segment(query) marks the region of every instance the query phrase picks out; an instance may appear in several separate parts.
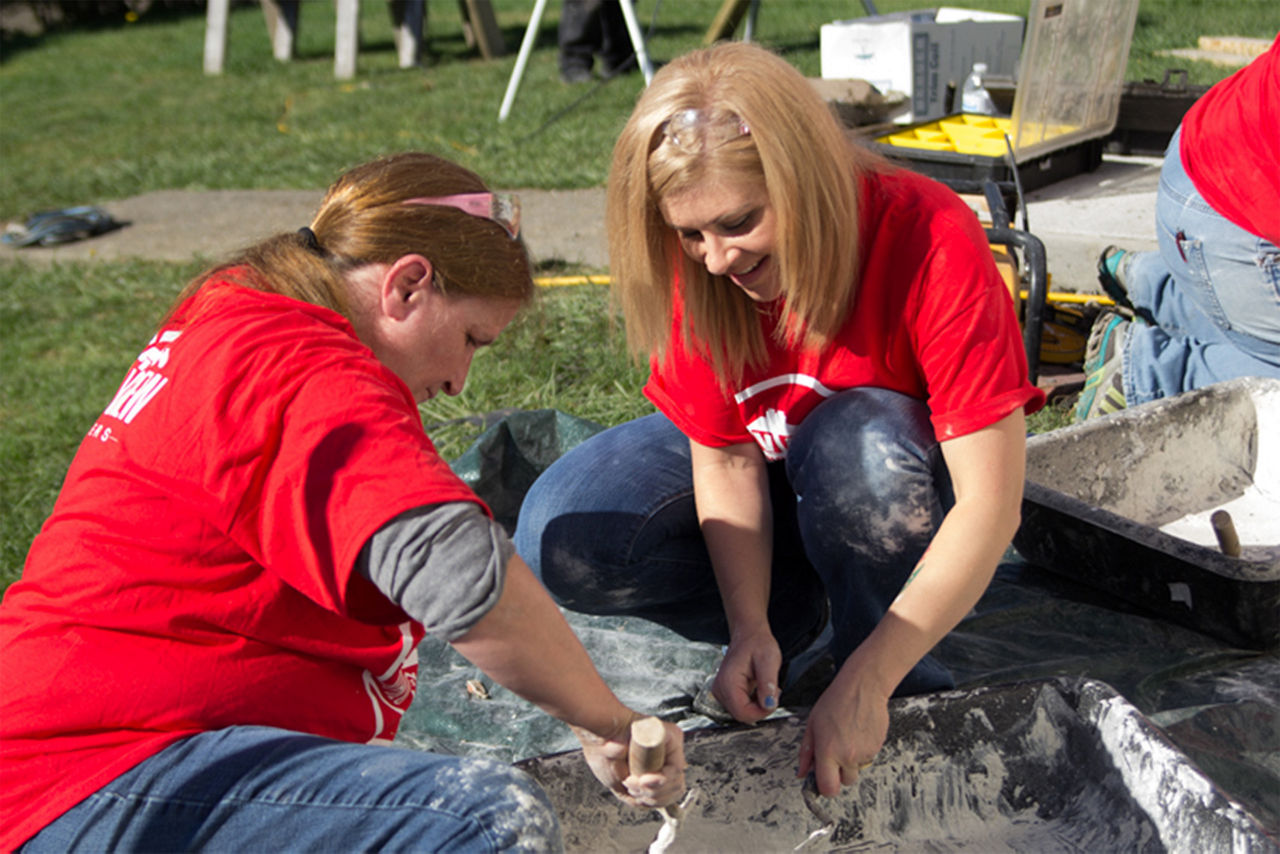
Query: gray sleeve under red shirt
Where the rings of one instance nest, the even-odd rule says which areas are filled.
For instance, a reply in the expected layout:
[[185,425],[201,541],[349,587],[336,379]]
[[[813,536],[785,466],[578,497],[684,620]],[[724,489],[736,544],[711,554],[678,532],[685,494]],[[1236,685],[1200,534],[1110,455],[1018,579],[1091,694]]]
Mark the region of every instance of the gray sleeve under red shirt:
[[451,642],[467,632],[498,602],[503,588],[507,564],[516,551],[505,531],[473,502],[459,501],[422,506],[406,511],[382,526],[367,542],[357,558],[356,569],[414,620],[420,621],[429,635]]

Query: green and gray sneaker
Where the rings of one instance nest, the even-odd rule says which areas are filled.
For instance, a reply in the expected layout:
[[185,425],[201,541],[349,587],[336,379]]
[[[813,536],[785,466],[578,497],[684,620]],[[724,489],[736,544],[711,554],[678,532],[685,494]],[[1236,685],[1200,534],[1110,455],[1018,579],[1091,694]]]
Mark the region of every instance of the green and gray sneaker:
[[1128,262],[1133,258],[1130,252],[1110,244],[1100,254],[1097,264],[1098,280],[1103,290],[1118,306],[1133,311],[1134,307],[1128,296],[1127,281]]
[[1131,323],[1118,313],[1110,310],[1101,313],[1094,323],[1087,343],[1084,362],[1085,384],[1076,405],[1075,420],[1079,422],[1123,409],[1126,405],[1123,383],[1122,362],[1123,345]]
[[1105,294],[1113,300],[1119,312],[1130,319],[1136,318],[1150,325],[1157,325],[1150,309],[1134,304],[1129,294],[1128,283],[1130,266],[1136,253],[1112,245],[1106,247],[1100,255],[1097,264],[1098,280]]

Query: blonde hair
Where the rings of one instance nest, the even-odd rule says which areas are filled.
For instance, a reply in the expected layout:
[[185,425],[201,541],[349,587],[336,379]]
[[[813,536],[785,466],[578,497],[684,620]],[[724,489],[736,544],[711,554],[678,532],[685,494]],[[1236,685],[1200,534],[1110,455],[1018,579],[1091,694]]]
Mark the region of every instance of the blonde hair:
[[[403,153],[380,158],[348,170],[329,188],[309,226],[315,237],[314,245],[301,231],[280,233],[242,251],[195,277],[175,301],[174,310],[213,278],[230,275],[239,284],[329,308],[352,319],[346,273],[365,263],[390,263],[407,254],[418,253],[430,259],[436,272],[438,286],[444,294],[530,301],[535,291],[529,258],[523,242],[511,238],[499,224],[450,207],[404,203],[407,199],[487,191],[484,183],[475,173],[440,157],[423,153]],[[243,267],[243,276],[230,272]]]
[[[685,255],[674,231],[665,224],[659,205],[666,198],[720,176],[762,181],[775,212],[777,225],[776,258],[786,310],[772,335],[789,346],[821,348],[832,339],[847,316],[856,289],[859,268],[858,175],[877,161],[873,154],[856,147],[815,89],[795,68],[768,50],[746,43],[725,43],[687,53],[661,68],[640,98],[614,148],[607,193],[607,222],[614,293],[624,314],[629,343],[634,355],[663,357],[670,343],[674,280],[678,275],[684,307],[684,340],[710,360],[723,383],[739,379],[746,366],[764,361],[767,343],[760,326],[758,306],[726,277],[714,275]],[[676,113],[693,109],[713,117],[738,116],[750,132],[697,152],[664,143],[664,124]]]

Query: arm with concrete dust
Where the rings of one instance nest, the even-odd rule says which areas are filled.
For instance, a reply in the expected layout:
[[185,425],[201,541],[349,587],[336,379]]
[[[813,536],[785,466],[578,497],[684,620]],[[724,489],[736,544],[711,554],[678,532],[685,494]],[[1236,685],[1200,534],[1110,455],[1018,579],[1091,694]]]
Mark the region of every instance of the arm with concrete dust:
[[712,448],[691,440],[691,461],[697,513],[723,602],[731,641],[714,682],[714,695],[737,720],[752,723],[766,717],[776,706],[781,653],[768,621],[772,551],[773,521],[765,460],[758,446],[752,443]]

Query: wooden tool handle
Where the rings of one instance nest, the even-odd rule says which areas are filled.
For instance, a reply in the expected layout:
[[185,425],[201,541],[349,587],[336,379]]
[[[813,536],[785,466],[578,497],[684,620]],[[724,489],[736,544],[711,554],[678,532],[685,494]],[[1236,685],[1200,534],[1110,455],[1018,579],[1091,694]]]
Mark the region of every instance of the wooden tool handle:
[[666,734],[664,725],[658,717],[650,716],[632,722],[630,731],[631,735],[629,750],[629,767],[633,775],[656,772],[662,768],[665,760],[665,746]]
[[1233,521],[1227,510],[1220,509],[1211,514],[1210,521],[1219,543],[1219,547],[1223,554],[1232,557],[1239,557],[1241,553],[1241,547]]

